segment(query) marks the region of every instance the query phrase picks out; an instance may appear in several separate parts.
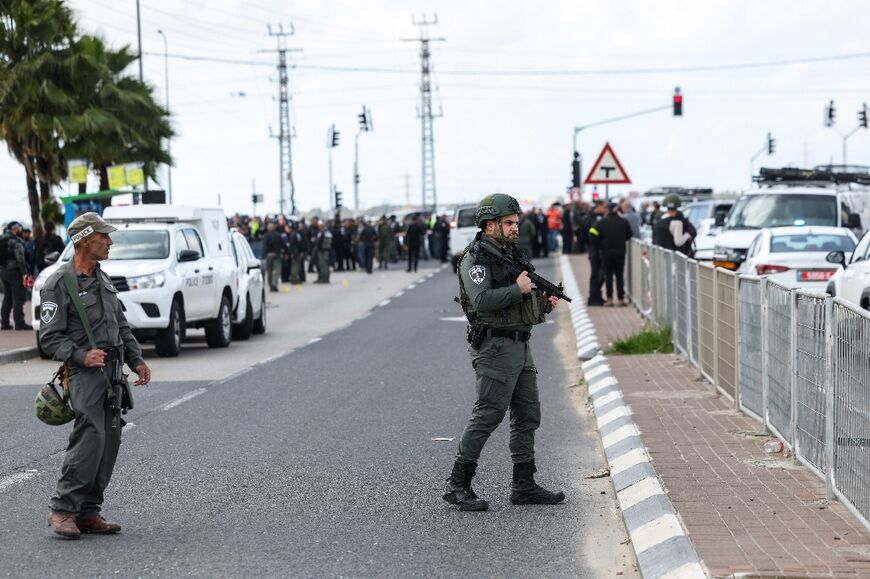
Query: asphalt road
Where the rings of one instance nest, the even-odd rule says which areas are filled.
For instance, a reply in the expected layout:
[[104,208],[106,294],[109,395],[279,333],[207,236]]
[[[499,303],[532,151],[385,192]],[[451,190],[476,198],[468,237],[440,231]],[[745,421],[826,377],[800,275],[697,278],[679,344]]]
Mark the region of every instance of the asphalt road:
[[[569,317],[563,308],[552,323],[536,327],[533,340],[544,418],[537,440],[539,483],[564,490],[569,500],[564,505],[515,507],[507,501],[511,470],[505,422],[485,447],[474,488],[492,504],[486,513],[460,513],[439,498],[455,452],[456,441],[433,442],[432,438],[459,436],[473,404],[474,383],[458,307],[452,302],[457,283],[449,268],[373,309],[370,314],[284,356],[253,367],[242,375],[209,382],[157,382],[138,393],[112,483],[107,491],[106,514],[124,525],[123,534],[108,537],[88,536],[74,543],[53,538],[46,525],[47,505],[56,481],[69,427],[49,428],[32,419],[33,386],[6,386],[0,389],[0,497],[5,523],[0,530],[0,574],[14,577],[59,576],[373,576],[568,577],[638,576],[609,480],[583,478],[603,467],[602,453],[577,375]],[[556,277],[551,263],[541,263],[541,274]]]

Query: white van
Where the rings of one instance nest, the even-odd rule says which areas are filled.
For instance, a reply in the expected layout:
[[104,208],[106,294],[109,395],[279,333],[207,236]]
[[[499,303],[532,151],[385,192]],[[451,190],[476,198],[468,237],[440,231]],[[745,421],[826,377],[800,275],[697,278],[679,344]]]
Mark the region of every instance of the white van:
[[747,250],[761,229],[780,227],[805,226],[829,226],[850,228],[857,237],[863,232],[863,225],[870,222],[870,189],[845,182],[836,173],[794,169],[762,170],[762,177],[769,177],[769,181],[761,181],[759,187],[745,192],[737,199],[717,235],[713,252],[713,265],[736,271],[745,258]]
[[453,219],[451,223],[450,246],[450,251],[455,261],[471,242],[474,238],[479,229],[476,224],[476,218],[477,204],[469,204],[467,205],[460,205],[455,209]]
[[[232,339],[232,323],[238,303],[238,273],[224,210],[171,205],[137,205],[105,208],[103,218],[119,229],[111,235],[113,243],[107,260],[101,262],[101,267],[111,278],[117,290],[127,319],[137,338],[143,341],[153,339],[158,356],[177,357],[187,328],[204,328],[209,347],[227,347]],[[40,315],[40,291],[46,279],[59,265],[72,257],[73,247],[69,243],[57,263],[41,272],[34,285],[34,327],[38,332]]]

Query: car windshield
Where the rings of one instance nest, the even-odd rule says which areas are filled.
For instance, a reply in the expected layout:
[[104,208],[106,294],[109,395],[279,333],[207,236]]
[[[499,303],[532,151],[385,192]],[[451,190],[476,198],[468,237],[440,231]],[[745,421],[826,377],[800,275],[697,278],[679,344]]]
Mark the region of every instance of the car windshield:
[[476,208],[460,209],[457,218],[457,222],[456,227],[476,227]]
[[685,217],[697,228],[700,226],[702,220],[708,217],[710,212],[710,204],[706,203],[692,203],[694,204],[685,205],[682,211]]
[[792,235],[779,235],[771,237],[770,248],[771,253],[798,252],[822,252],[841,251],[847,254],[853,250],[855,245],[851,238],[845,235],[825,234],[796,234]]
[[731,213],[725,227],[727,229],[754,229],[789,226],[837,226],[837,205],[836,196],[830,195],[787,194],[761,194],[745,196],[738,200]]
[[119,230],[110,234],[113,244],[110,249],[109,258],[110,260],[164,259],[169,256],[169,236],[167,231],[128,230]]

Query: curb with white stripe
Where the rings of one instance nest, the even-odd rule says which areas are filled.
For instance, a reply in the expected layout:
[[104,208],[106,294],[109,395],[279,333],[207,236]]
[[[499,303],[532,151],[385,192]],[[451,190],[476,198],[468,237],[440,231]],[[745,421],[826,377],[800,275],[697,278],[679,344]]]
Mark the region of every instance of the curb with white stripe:
[[588,315],[568,257],[564,255],[560,258],[562,278],[566,294],[576,297],[569,307],[578,347],[577,354],[582,362],[583,375],[588,387],[618,503],[635,552],[641,575],[647,579],[692,579],[709,577],[654,469],[638,428],[631,417],[631,410],[625,403],[622,392],[600,348],[594,326]]

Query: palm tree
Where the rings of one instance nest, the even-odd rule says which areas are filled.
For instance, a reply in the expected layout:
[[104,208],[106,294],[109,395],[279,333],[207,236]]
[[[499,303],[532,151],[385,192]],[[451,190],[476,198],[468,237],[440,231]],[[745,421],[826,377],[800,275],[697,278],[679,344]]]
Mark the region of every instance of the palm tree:
[[71,12],[61,0],[5,0],[0,7],[0,135],[6,143],[10,154],[24,166],[34,234],[41,233],[40,210],[40,198],[37,186],[40,174],[47,171],[48,167],[39,168],[37,158],[50,159],[55,151],[50,151],[41,137],[48,129],[45,115],[39,116],[46,108],[42,97],[57,100],[62,97],[44,74],[55,67],[57,52],[69,46],[75,33],[75,25]]

